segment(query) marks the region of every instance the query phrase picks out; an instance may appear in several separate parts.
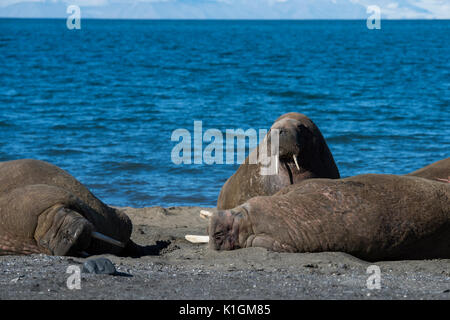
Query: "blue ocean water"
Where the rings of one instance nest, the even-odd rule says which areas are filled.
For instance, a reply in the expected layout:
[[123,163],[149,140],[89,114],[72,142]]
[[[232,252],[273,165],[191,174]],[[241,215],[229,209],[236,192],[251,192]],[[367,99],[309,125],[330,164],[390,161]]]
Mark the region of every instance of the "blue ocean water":
[[65,20],[26,20],[0,19],[0,161],[24,158],[34,158],[49,161],[65,169],[86,185],[100,198],[111,205],[130,206],[215,205],[220,188],[239,165],[174,165],[171,160],[171,150],[177,144],[170,139],[175,129],[185,128],[193,133],[193,121],[203,121],[203,129],[268,128],[279,115],[293,111],[305,113],[318,125],[326,139],[343,177],[364,173],[388,173],[403,174],[450,156],[450,21],[382,21],[382,30],[368,30],[365,21],[130,21],[82,20],[82,30],[67,30]]

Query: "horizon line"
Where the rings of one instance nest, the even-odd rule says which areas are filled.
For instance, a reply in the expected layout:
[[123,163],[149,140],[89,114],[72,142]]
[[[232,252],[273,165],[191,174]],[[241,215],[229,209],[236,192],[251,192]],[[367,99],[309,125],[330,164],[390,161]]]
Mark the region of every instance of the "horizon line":
[[[81,20],[116,20],[157,21],[366,21],[366,18],[313,18],[291,19],[282,19],[262,18],[230,18],[106,18],[86,17]],[[5,19],[38,20],[67,20],[67,17],[12,17],[0,16],[0,19]],[[383,18],[380,20],[397,21],[450,21],[450,18],[409,18],[399,19]]]

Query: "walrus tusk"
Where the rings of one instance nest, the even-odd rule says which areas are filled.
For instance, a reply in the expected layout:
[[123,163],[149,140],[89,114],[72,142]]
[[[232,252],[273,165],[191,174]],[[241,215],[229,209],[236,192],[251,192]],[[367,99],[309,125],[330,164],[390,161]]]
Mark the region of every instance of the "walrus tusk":
[[188,241],[192,243],[208,243],[209,241],[209,236],[193,235],[186,235],[185,238]]
[[300,171],[300,168],[297,161],[296,155],[293,155],[293,158],[296,166],[299,171]]
[[208,219],[212,217],[213,215],[214,214],[210,212],[205,210],[201,210],[200,213],[200,217],[204,219]]
[[125,247],[125,244],[112,238],[98,232],[94,232],[96,231],[92,232],[91,236],[94,238],[108,243],[123,248]]

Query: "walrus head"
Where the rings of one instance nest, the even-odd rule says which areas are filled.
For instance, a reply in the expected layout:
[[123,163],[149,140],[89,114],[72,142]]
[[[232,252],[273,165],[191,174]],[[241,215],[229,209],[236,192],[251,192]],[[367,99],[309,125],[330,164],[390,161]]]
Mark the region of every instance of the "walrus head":
[[[279,133],[279,158],[280,162],[290,163],[295,164],[301,152],[302,137],[301,136],[302,131],[304,131],[300,122],[296,120],[287,118],[274,123],[270,130],[276,129]],[[298,161],[297,166],[298,168]]]
[[[322,135],[317,127],[309,118],[302,114],[296,113],[289,113],[282,116],[275,121],[270,130],[277,129],[279,134],[278,163],[278,169],[288,175],[290,184],[294,184],[308,178],[324,177],[331,178],[339,178],[339,173],[331,154]],[[267,133],[268,145],[272,145],[273,134]],[[272,153],[271,147],[267,149]]]
[[248,212],[244,205],[233,209],[219,211],[211,217],[208,229],[209,237],[209,244],[212,249],[219,250],[232,250],[246,247],[246,242],[251,233],[251,227],[248,218]]
[[249,155],[234,174],[225,182],[219,194],[217,205],[217,209],[231,209],[243,204],[254,196],[267,196],[272,195],[287,186],[299,183],[305,179],[320,178],[338,179],[340,177],[338,169],[324,138],[316,125],[305,115],[298,113],[288,113],[283,115],[274,122],[269,131],[255,149],[251,151]]
[[[296,119],[284,118],[274,123],[270,130],[278,130],[278,170],[284,172],[289,178],[289,183],[291,184],[295,183],[295,176],[301,175],[310,168],[309,160],[307,159],[311,158],[311,143],[313,143],[312,139],[314,139],[306,126],[300,121]],[[270,153],[272,153],[272,140],[275,136],[270,131],[267,136]]]

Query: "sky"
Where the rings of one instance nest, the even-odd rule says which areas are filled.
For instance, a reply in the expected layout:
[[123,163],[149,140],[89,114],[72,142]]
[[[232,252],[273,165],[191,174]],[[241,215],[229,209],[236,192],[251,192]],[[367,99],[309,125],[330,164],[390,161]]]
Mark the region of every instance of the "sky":
[[381,9],[381,19],[450,19],[450,0],[0,0],[0,17],[43,18],[66,18],[70,15],[66,12],[68,5],[78,5],[81,10],[81,18],[132,19],[367,19],[371,14],[367,12],[367,6],[376,5]]

